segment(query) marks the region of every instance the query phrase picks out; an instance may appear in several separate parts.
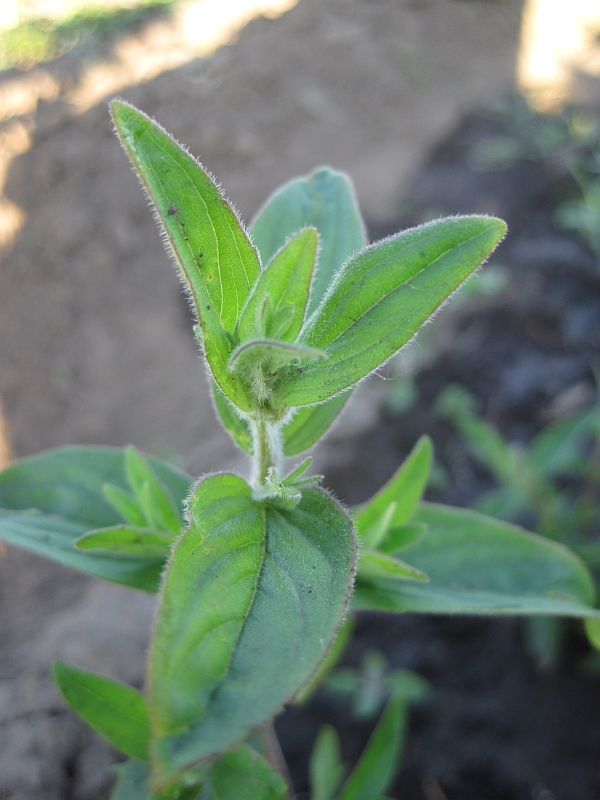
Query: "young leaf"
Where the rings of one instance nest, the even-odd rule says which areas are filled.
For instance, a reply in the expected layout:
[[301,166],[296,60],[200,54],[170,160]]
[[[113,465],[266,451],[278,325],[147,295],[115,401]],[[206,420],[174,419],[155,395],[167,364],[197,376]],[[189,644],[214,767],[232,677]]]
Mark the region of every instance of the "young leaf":
[[[65,518],[90,530],[121,523],[122,519],[105,497],[104,484],[112,484],[123,490],[129,489],[125,472],[124,449],[96,446],[69,446],[54,449],[16,462],[0,473],[0,508],[14,510],[36,509],[45,513]],[[169,463],[150,457],[146,457],[150,466],[172,497],[176,508],[181,509],[192,481],[191,477]]]
[[230,370],[248,376],[249,381],[256,368],[261,366],[272,375],[283,366],[293,362],[301,363],[326,358],[324,351],[301,344],[287,343],[264,339],[249,341],[241,345],[233,351],[229,363]]
[[581,457],[583,441],[594,433],[594,427],[596,423],[597,409],[593,408],[577,412],[572,415],[549,426],[534,438],[530,453],[530,458],[535,468],[543,475],[547,477],[552,476],[573,468],[577,461]]
[[136,527],[144,527],[147,523],[146,516],[138,500],[129,493],[117,486],[110,484],[105,484],[103,488],[104,495],[107,500],[113,507],[127,522]]
[[97,551],[86,551],[77,549],[74,544],[89,531],[90,527],[72,522],[68,519],[34,511],[0,511],[0,538],[9,543],[26,549],[92,575],[117,583],[149,592],[157,592],[165,558],[140,556],[123,553],[112,553]]
[[311,791],[311,800],[332,800],[343,776],[344,770],[341,755],[341,749],[338,734],[331,725],[323,725],[320,730],[311,754],[309,768]]
[[395,558],[390,555],[377,551],[362,549],[360,555],[358,573],[359,578],[387,578],[399,580],[411,580],[423,582],[428,582],[428,576],[424,573],[408,564]]
[[150,529],[142,529],[123,526],[116,526],[108,528],[99,529],[83,536],[74,543],[79,550],[100,550],[117,553],[127,553],[140,556],[157,558],[164,562],[168,556],[170,548],[174,540],[173,535]]
[[215,381],[211,380],[212,391],[215,408],[225,428],[239,447],[248,454],[252,454],[252,435],[250,427],[247,421],[240,416],[234,409],[234,407],[221,391]]
[[209,778],[211,793],[211,800],[280,800],[288,796],[288,788],[284,779],[266,760],[247,744],[243,744],[221,755],[213,764],[210,770]]
[[232,209],[202,167],[159,126],[140,111],[121,101],[112,101],[111,110],[118,135],[153,203],[176,262],[190,290],[202,329],[206,356],[215,379],[224,393],[243,410],[250,411],[251,405],[243,384],[228,373],[227,363],[232,347],[231,337],[234,333],[239,316],[260,271],[259,257]]
[[125,451],[125,464],[128,481],[134,493],[137,498],[150,526],[159,530],[167,530],[177,535],[180,529],[181,515],[175,508],[172,500],[148,463],[132,446],[128,446]]
[[73,667],[57,660],[54,665],[53,671],[55,680],[62,694],[74,710],[90,725],[116,747],[128,755],[141,760],[149,760],[150,729],[145,699],[142,694],[130,687],[105,677]]
[[485,515],[509,521],[517,519],[519,515],[531,508],[531,500],[527,493],[521,489],[511,485],[512,486],[501,486],[496,489],[491,490],[478,498],[474,505],[474,509]]
[[367,243],[365,231],[351,183],[345,174],[326,168],[321,168],[306,177],[296,179],[280,188],[268,199],[251,226],[252,238],[261,255],[263,263],[267,264],[284,245],[288,238],[303,228],[314,226],[318,230],[320,245],[318,264],[311,291],[308,313],[312,313],[320,301],[335,274],[348,258],[364,248]]
[[[0,538],[98,577],[147,591],[156,591],[164,563],[161,559],[78,550],[74,546],[75,541],[90,531],[121,524],[121,516],[104,496],[104,485],[111,484],[122,490],[128,489],[123,449],[103,447],[63,447],[19,461],[0,473],[0,509]],[[148,457],[148,462],[177,505],[181,508],[192,481],[190,477],[168,463]]]
[[355,519],[359,535],[364,535],[383,518],[391,503],[396,503],[395,508],[389,522],[389,527],[401,526],[408,521],[417,505],[426,486],[430,471],[433,453],[431,441],[428,436],[422,436],[419,440],[406,460],[383,488],[378,491],[368,503],[360,508],[355,514]]
[[426,525],[422,523],[413,523],[389,528],[383,538],[376,547],[382,553],[394,554],[421,538],[426,530]]
[[[259,338],[270,338],[288,342],[295,342],[303,323],[317,251],[318,237],[316,228],[308,228],[295,236],[278,252],[263,270],[253,288],[239,321],[239,336],[241,342]],[[286,314],[278,326],[276,322],[285,308],[291,309],[291,313]],[[265,308],[266,298],[269,302]]]
[[523,471],[524,459],[516,450],[507,443],[493,426],[476,416],[472,409],[474,404],[471,395],[459,385],[449,385],[438,400],[439,409],[448,416],[461,431],[467,440],[470,447],[497,478],[501,482],[513,483],[518,482],[518,474]]
[[[351,182],[346,175],[327,168],[321,168],[305,178],[296,179],[277,190],[269,199],[251,226],[251,234],[265,264],[269,262],[290,236],[303,228],[315,226],[319,235],[318,263],[311,289],[307,314],[311,314],[318,305],[334,276],[347,259],[364,248],[367,243],[366,234]],[[284,430],[284,454],[290,457],[302,453],[319,440],[340,412],[349,396],[349,391],[320,405],[301,409]]]
[[409,341],[419,328],[487,257],[504,235],[506,227],[502,221],[489,217],[473,216],[436,221],[404,232],[371,246],[350,260],[341,270],[309,322],[301,339],[306,345],[327,350],[327,362],[309,365],[301,374],[291,375],[281,386],[278,397],[280,403],[291,406],[316,404],[352,386],[381,365]]
[[594,592],[592,581],[583,563],[565,547],[512,525],[485,517],[473,511],[422,502],[413,517],[413,522],[427,525],[426,534],[402,551],[403,558],[411,565],[428,575],[430,583],[359,579],[353,601],[356,608],[402,612],[501,614],[542,614],[600,618],[600,613],[593,608]]
[[377,521],[361,534],[361,542],[364,548],[373,550],[378,548],[380,543],[387,533],[390,527],[391,521],[397,507],[397,502],[393,501],[388,506],[383,515]]
[[355,570],[355,542],[351,523],[340,507],[318,488],[305,489],[300,504],[287,511],[253,501],[251,487],[236,475],[220,474],[205,479],[197,487],[189,504],[190,526],[175,546],[165,575],[161,603],[149,659],[149,704],[155,741],[153,747],[156,786],[165,785],[194,764],[231,746],[268,718],[307,681],[328,650],[343,617]]
[[338,796],[338,800],[380,800],[381,794],[389,788],[397,770],[406,726],[406,704],[403,699],[393,696],[388,702],[374,731],[356,766]]
[[348,615],[339,630],[327,654],[309,680],[299,691],[294,698],[295,704],[302,704],[306,702],[338,662],[343,654],[351,639],[354,628],[354,615]]
[[118,777],[110,800],[200,800],[203,789],[202,785],[190,786],[178,785],[159,793],[154,793],[150,788],[150,768],[147,762],[129,758],[126,762],[115,766]]
[[297,410],[292,418],[283,429],[284,455],[289,457],[297,455],[305,451],[321,439],[341,411],[350,396],[350,392],[346,391],[322,404],[312,407],[304,407]]

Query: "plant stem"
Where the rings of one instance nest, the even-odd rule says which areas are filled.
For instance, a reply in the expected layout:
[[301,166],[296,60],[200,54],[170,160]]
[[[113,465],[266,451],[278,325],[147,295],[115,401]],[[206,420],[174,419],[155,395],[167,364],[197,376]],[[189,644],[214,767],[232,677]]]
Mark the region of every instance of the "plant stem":
[[274,468],[279,471],[281,454],[280,435],[277,426],[267,420],[259,418],[253,421],[252,427],[253,431],[253,484],[258,488],[266,482],[270,468]]

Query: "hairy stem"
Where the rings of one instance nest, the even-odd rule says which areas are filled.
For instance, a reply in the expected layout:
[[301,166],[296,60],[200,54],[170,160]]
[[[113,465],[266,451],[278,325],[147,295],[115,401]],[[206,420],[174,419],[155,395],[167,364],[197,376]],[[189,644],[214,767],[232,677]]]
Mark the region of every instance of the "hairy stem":
[[257,489],[266,482],[270,468],[274,468],[279,474],[281,458],[281,446],[279,426],[267,420],[259,418],[252,422],[253,444],[253,484]]

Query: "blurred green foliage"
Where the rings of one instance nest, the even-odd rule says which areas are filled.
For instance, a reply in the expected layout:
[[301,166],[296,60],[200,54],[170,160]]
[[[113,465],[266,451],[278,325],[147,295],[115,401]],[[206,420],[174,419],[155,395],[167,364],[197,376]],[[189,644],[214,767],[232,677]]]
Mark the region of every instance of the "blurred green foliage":
[[118,7],[104,8],[97,5],[82,8],[60,20],[44,18],[25,19],[12,28],[0,32],[0,70],[29,68],[35,64],[50,61],[72,50],[82,43],[94,51],[99,42],[118,37],[130,32],[151,19],[168,15],[175,0],[141,0],[135,7]]

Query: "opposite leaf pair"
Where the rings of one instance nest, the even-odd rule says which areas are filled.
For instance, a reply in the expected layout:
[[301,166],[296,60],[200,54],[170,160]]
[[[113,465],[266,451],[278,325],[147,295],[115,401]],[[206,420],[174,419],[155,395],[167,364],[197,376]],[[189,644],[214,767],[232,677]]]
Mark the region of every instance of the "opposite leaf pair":
[[[271,751],[262,741],[276,712],[324,673],[351,598],[357,563],[356,531],[361,545],[353,608],[449,613],[547,613],[596,616],[590,577],[574,555],[511,526],[472,513],[421,502],[431,460],[430,441],[421,439],[405,464],[379,493],[351,516],[306,474],[307,461],[285,476],[280,460],[309,448],[328,429],[355,384],[386,361],[481,263],[505,232],[504,222],[484,216],[435,221],[364,249],[364,232],[347,179],[326,169],[287,185],[268,202],[251,228],[255,245],[204,170],[147,116],[118,101],[112,107],[116,128],[157,210],[173,254],[190,291],[200,325],[199,334],[211,373],[217,410],[232,437],[254,457],[253,485],[236,475],[214,474],[193,485],[192,478],[157,460],[105,448],[69,448],[25,460],[0,474],[1,537],[101,577],[160,594],[144,696],[111,680],[59,664],[55,675],[66,697],[89,722],[130,756],[114,795],[134,800],[280,800],[287,791]],[[318,784],[325,794],[349,800],[377,799],[388,781],[403,726],[403,710],[392,697],[374,735],[397,744],[370,747],[349,780]]]
[[[477,268],[506,232],[504,222],[493,218],[476,216],[434,222],[394,236],[363,250],[364,236],[350,189],[342,185],[338,207],[344,209],[351,235],[337,250],[324,240],[321,247],[331,263],[321,260],[312,291],[311,284],[317,250],[317,232],[310,226],[316,213],[284,220],[277,249],[259,254],[234,213],[203,169],[148,117],[124,103],[114,101],[112,111],[117,131],[154,204],[173,253],[188,285],[198,318],[204,351],[216,385],[252,428],[257,419],[272,423],[287,419],[292,409],[320,404],[351,388],[399,350],[442,303]],[[255,222],[259,250],[264,217],[276,217],[282,201],[276,195]],[[336,238],[326,225],[323,238]]]

